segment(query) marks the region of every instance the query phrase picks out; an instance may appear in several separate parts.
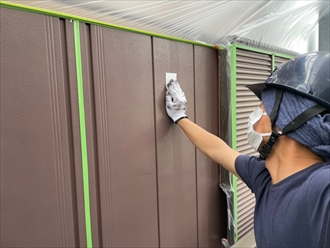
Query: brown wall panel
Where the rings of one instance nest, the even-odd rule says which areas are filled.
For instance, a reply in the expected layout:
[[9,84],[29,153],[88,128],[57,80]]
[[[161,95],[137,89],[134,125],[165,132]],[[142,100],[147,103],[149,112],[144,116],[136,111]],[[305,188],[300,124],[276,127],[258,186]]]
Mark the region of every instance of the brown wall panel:
[[[195,149],[181,129],[167,116],[165,108],[165,72],[175,72],[188,100],[187,113],[190,119],[214,134],[218,135],[218,104],[217,51],[213,49],[81,23],[80,32],[89,175],[90,207],[93,247],[218,247],[223,233],[221,227],[225,210],[220,207],[218,180],[218,166]],[[1,12],[1,182],[1,247],[86,247],[86,231],[76,70],[73,22],[43,15],[0,8]]]
[[[202,153],[197,150],[196,162],[197,160],[197,181],[198,185],[197,189],[198,203],[198,223],[199,247],[220,247],[220,241],[225,235],[223,228],[226,224],[221,212],[226,210],[220,206],[220,198],[221,190],[219,186],[219,166]],[[218,86],[218,58],[217,51],[213,49],[198,46],[194,46],[195,74],[195,95],[196,123],[214,135],[219,136],[219,126],[218,122],[219,118],[218,97],[219,93]]]
[[194,120],[194,78],[193,55],[193,45],[176,42],[157,38],[153,38],[154,69],[155,87],[157,151],[158,183],[159,203],[159,215],[160,247],[197,247],[197,228],[196,175],[195,148],[182,131],[166,114],[165,105],[165,73],[170,72],[177,73],[177,77],[180,84],[186,95],[188,102],[187,114],[190,119]]
[[67,65],[65,53],[67,49],[72,49],[73,43],[65,43],[64,32],[64,21],[57,18],[0,8],[1,52],[1,70],[0,74],[1,92],[1,247],[72,247],[79,246],[75,193],[74,170],[70,112],[69,103]]
[[101,204],[102,240],[104,247],[158,247],[157,202],[156,169],[154,117],[153,84],[152,69],[151,37],[101,27],[91,26],[92,61],[94,80],[97,142]]

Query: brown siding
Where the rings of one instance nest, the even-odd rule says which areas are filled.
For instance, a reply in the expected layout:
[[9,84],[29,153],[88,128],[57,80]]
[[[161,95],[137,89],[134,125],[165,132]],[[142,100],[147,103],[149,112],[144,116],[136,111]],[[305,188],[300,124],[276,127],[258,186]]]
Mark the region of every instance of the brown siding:
[[153,247],[158,246],[156,169],[153,92],[151,37],[115,30],[92,26],[91,32],[93,73],[94,77],[97,143],[101,204],[102,242],[105,247]]
[[[220,203],[220,198],[221,190],[219,186],[219,166],[197,150],[196,158],[197,170],[198,223],[199,247],[220,247],[220,239],[226,236],[221,236],[222,232],[221,227],[225,225],[224,213],[226,213],[225,208],[221,208]],[[194,46],[195,90],[195,117],[196,123],[208,131],[219,136],[219,107],[218,98],[219,94],[218,85],[218,57],[216,52],[212,49]]]
[[64,42],[64,34],[65,26],[64,21],[56,18],[0,8],[1,21],[0,35],[1,53],[1,184],[1,247],[70,247],[79,246],[77,224],[75,188],[75,175],[73,154],[72,123],[69,106],[67,59],[65,55],[66,50],[73,49],[73,44]]
[[[218,74],[217,51],[213,49],[81,23],[80,32],[88,157],[91,218],[93,247],[220,247],[220,238],[225,237],[224,228],[226,224],[223,217],[226,210],[220,200],[219,175],[218,165],[196,150],[180,128],[167,116],[165,108],[165,72],[175,72],[188,100],[188,117],[207,130],[217,135],[219,131],[218,119]],[[81,151],[73,25],[71,21],[58,18],[1,8],[1,223],[1,247],[86,247],[86,233]]]
[[156,38],[153,39],[154,61],[155,85],[156,121],[157,149],[159,209],[160,247],[197,247],[197,225],[196,192],[196,179],[195,148],[177,125],[173,125],[172,119],[168,118],[164,106],[165,84],[165,72],[175,72],[188,100],[187,114],[193,121],[194,117],[194,86],[193,45],[180,43]]

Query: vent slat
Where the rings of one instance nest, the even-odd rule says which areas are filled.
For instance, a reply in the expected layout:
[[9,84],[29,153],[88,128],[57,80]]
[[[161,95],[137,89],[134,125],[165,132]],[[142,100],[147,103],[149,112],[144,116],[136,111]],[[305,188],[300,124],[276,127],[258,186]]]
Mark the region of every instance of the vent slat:
[[[247,141],[246,136],[248,118],[252,111],[262,102],[248,89],[244,86],[246,85],[264,82],[268,77],[270,75],[272,66],[271,67],[272,60],[270,55],[253,52],[240,49],[237,49],[236,57],[237,61],[236,66],[236,147],[239,152],[249,155],[258,155]],[[250,231],[253,227],[253,215],[255,202],[254,195],[248,187],[240,180],[237,187],[238,235],[240,237]]]

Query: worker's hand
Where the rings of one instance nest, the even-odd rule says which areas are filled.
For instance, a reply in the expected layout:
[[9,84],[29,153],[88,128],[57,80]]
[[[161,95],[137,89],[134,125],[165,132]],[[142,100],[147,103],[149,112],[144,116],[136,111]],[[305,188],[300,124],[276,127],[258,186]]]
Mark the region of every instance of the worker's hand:
[[183,118],[187,118],[189,117],[185,114],[187,102],[185,95],[180,86],[178,82],[179,81],[170,80],[170,81],[166,86],[166,109],[167,113],[172,119],[176,124],[177,122]]

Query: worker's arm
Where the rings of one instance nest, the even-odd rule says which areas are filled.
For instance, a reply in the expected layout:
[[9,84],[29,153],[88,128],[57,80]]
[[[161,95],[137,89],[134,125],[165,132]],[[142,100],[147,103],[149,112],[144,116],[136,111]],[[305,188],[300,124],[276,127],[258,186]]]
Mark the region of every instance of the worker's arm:
[[199,150],[210,158],[217,163],[220,164],[232,173],[238,177],[237,173],[235,169],[235,161],[239,153],[231,148],[222,140],[218,137],[208,132],[193,122],[186,118],[179,120],[178,124],[186,134],[187,136],[195,146]]
[[214,161],[219,164],[220,164],[232,173],[238,176],[235,167],[235,161],[239,153],[231,148],[222,140],[218,137],[208,132],[185,117],[188,117],[185,113],[187,101],[183,92],[178,82],[176,81],[172,81],[167,85],[166,98],[166,109],[168,114],[172,119],[176,123],[180,126],[187,136],[196,147],[199,150],[203,153],[208,156]]

